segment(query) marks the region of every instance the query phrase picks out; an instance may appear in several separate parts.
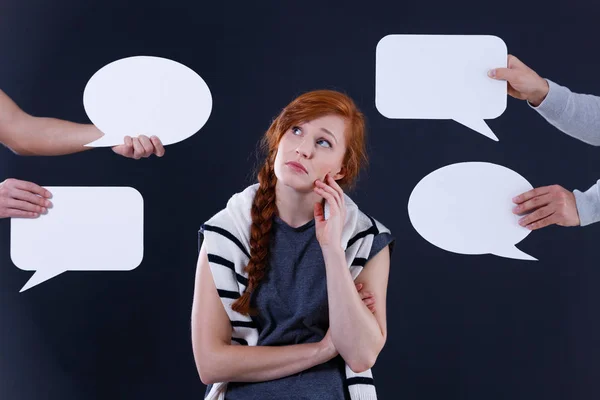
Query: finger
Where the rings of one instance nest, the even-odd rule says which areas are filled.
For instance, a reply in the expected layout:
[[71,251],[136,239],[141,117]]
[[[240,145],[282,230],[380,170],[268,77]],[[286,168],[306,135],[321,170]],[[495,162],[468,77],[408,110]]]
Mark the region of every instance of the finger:
[[555,211],[550,207],[543,207],[530,214],[523,218],[519,219],[519,225],[524,226],[530,225],[530,224],[552,215]]
[[37,194],[46,198],[51,198],[52,196],[51,192],[36,184],[31,182],[23,181],[19,180],[15,180],[15,188]]
[[140,142],[138,138],[132,138],[133,148],[134,149],[133,154],[133,158],[137,160],[141,158],[143,153],[144,153],[144,149]]
[[125,136],[124,139],[124,144],[116,147],[119,149],[119,154],[126,157],[132,157],[134,152],[133,142],[131,137],[129,136]]
[[508,94],[512,97],[519,99],[523,99],[523,97],[520,92],[516,91],[509,83],[508,86]]
[[339,210],[339,206],[335,197],[332,193],[318,186],[315,186],[314,191],[322,197],[329,203],[330,207],[330,211],[334,212],[338,212]]
[[368,307],[371,312],[374,313],[376,312],[376,308],[375,305],[370,306]]
[[551,203],[553,199],[552,195],[550,193],[534,197],[518,205],[513,208],[513,214],[523,214],[547,205]]
[[373,305],[375,303],[375,299],[373,298],[370,298],[363,300],[364,304],[368,306]]
[[519,59],[516,56],[508,54],[507,66],[512,69],[514,68],[525,67],[526,65]]
[[142,146],[143,150],[143,157],[148,157],[153,154],[154,150],[154,147],[151,141],[147,136],[143,135],[139,135],[138,138]]
[[15,189],[14,193],[12,194],[12,198],[19,200],[23,200],[23,201],[43,207],[48,207],[53,206],[51,202],[45,198],[34,194],[30,192],[18,189]]
[[[316,186],[316,187],[320,188],[331,195],[338,206],[339,207],[341,207],[341,199],[339,193],[332,187],[325,183],[318,180],[315,182]],[[327,179],[327,175],[326,178],[324,179]]]
[[534,230],[540,229],[547,226],[554,224],[557,222],[556,214],[552,214],[552,215],[548,217],[535,222],[526,226],[527,229]]
[[498,80],[504,80],[509,82],[513,80],[517,77],[520,72],[516,70],[507,68],[495,68],[497,69],[492,69],[488,71],[488,76],[491,78]]
[[340,200],[340,204],[344,204],[344,191],[330,174],[328,174],[327,177],[328,181],[326,182],[338,193]]
[[46,213],[46,208],[20,200],[12,199],[7,199],[6,204],[9,208],[24,211],[36,213]]
[[363,285],[362,283],[359,283],[355,284],[356,288],[360,293],[361,289],[362,291]]
[[165,154],[165,150],[161,141],[158,137],[154,136],[150,138],[155,150],[154,152],[156,156],[161,157]]
[[543,186],[545,187],[541,187],[533,189],[527,192],[521,194],[513,198],[512,201],[516,204],[520,204],[534,197],[540,196],[546,194],[550,192],[550,187],[548,186]]
[[39,217],[39,213],[30,212],[17,209],[6,209],[7,217],[14,218],[35,218]]

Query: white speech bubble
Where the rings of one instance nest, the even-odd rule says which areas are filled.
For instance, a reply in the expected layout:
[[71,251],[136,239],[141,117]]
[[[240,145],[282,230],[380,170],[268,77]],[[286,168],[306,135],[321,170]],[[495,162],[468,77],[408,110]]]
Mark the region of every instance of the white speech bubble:
[[52,206],[46,214],[34,219],[12,218],[11,223],[11,259],[19,269],[36,272],[20,291],[22,292],[66,271],[129,271],[139,266],[143,258],[143,198],[138,191],[130,187],[46,187],[52,194]]
[[156,135],[164,145],[180,142],[198,132],[207,121],[212,109],[212,96],[206,83],[196,72],[184,65],[165,58],[146,56],[137,56],[117,60],[103,67],[92,76],[85,88],[83,98],[85,111],[94,125],[103,132],[104,136],[86,145],[90,147],[105,147],[123,144],[125,136]]
[[473,255],[480,254],[493,254],[502,257],[525,260],[538,260],[516,248],[515,244],[523,240],[531,231],[517,224],[520,217],[512,213],[514,205],[512,198],[533,188],[527,180],[517,173],[503,166],[484,162],[466,162],[446,166],[431,173],[422,179],[413,190],[408,203],[408,211],[412,225],[421,236],[435,246],[454,253]]
[[383,116],[392,119],[452,119],[494,140],[499,140],[483,120],[496,118],[504,112],[507,102],[507,83],[489,78],[487,74],[489,69],[507,66],[507,46],[499,37],[484,35],[388,35],[380,40],[376,49],[376,107]]

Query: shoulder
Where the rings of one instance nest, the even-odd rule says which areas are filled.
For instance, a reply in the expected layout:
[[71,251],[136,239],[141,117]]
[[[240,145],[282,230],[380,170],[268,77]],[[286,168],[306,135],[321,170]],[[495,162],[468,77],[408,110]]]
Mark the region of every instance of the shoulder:
[[380,233],[391,233],[389,229],[377,219],[363,211],[359,207],[350,197],[346,196],[345,203],[346,201],[346,227],[352,229],[355,234],[369,230],[376,235]]
[[214,215],[203,224],[202,224],[199,232],[208,238],[213,233],[220,237],[226,237],[235,243],[239,247],[249,249],[250,232],[251,222],[251,208],[255,193],[258,187],[258,183],[248,187],[242,191],[234,194],[228,201],[226,207]]

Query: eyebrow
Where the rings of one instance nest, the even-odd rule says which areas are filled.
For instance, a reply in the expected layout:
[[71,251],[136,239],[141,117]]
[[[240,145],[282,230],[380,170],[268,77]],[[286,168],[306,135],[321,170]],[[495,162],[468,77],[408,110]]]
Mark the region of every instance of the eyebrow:
[[325,128],[321,127],[320,129],[324,132],[332,136],[337,144],[337,141],[338,143],[337,139],[333,133]]

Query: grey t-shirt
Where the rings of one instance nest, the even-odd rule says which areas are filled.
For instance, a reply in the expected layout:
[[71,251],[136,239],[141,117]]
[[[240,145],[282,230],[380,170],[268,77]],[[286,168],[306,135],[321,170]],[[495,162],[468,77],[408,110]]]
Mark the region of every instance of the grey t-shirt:
[[[314,219],[301,227],[292,228],[279,218],[275,217],[271,239],[271,260],[268,272],[251,298],[251,303],[258,311],[258,315],[253,318],[257,325],[259,333],[257,345],[268,346],[282,346],[294,344],[313,343],[322,340],[329,326],[326,273],[322,251],[316,238]],[[253,383],[229,382],[225,400],[313,399],[326,400],[349,399],[345,382],[344,360],[339,356],[326,363],[314,367],[297,374],[275,380]],[[385,232],[375,237],[369,256],[371,258],[386,246],[393,243],[393,237]]]

